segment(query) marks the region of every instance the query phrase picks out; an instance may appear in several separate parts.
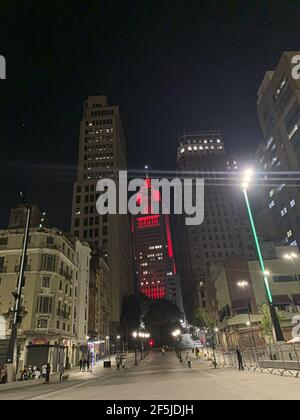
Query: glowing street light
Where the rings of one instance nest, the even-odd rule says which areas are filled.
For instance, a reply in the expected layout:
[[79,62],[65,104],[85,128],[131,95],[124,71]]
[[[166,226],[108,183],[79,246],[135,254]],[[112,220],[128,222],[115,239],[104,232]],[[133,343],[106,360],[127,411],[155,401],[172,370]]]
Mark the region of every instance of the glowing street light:
[[172,334],[175,338],[176,337],[180,336],[181,332],[181,331],[182,330],[178,329],[174,331],[173,330]]
[[247,190],[249,186],[254,174],[252,169],[247,169],[244,173],[242,181],[242,188],[246,205],[251,227],[258,256],[261,269],[263,275],[266,293],[270,309],[270,312],[273,326],[273,330],[275,341],[284,341],[284,337],[281,328],[277,313],[273,303],[273,299],[269,284],[268,275],[266,271],[260,246],[255,226],[251,208],[250,203],[248,197]]

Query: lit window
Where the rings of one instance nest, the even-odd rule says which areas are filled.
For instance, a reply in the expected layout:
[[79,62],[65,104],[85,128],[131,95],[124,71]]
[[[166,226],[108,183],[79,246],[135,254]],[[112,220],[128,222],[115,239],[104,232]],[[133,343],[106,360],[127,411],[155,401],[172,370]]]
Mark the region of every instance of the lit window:
[[274,194],[274,189],[272,189],[269,194],[269,195],[271,198]]
[[273,137],[269,137],[271,138],[269,139],[267,144],[267,148],[269,148],[273,141]]
[[296,240],[292,242],[290,242],[292,243],[289,245],[294,246],[296,247],[297,245],[297,241]]
[[295,207],[296,204],[294,199],[293,198],[290,202],[290,207],[293,207],[291,208]]
[[281,216],[284,216],[287,212],[286,206],[285,208],[281,210]]
[[297,131],[299,127],[298,126],[296,123],[295,125],[289,134],[289,139],[293,139],[292,138]]
[[269,203],[269,207],[270,209],[274,207],[275,203],[276,202],[272,201]]
[[287,233],[287,237],[289,238],[293,235],[291,230],[290,229]]

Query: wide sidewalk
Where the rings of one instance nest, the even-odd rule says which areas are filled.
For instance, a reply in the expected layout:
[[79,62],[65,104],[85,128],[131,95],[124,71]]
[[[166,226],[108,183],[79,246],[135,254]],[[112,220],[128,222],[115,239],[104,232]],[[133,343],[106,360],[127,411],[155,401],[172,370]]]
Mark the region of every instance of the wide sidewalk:
[[[104,359],[91,366],[90,371],[81,372],[78,367],[66,372],[69,376],[67,383],[71,383],[82,382],[86,381],[110,374],[116,367],[115,355],[111,355],[111,368],[104,368]],[[40,386],[44,384],[43,378],[38,380],[19,381],[5,384],[0,384],[0,393],[5,391],[16,390],[26,388],[36,387]],[[55,373],[50,376],[50,382],[49,386],[60,383],[60,373]],[[134,353],[129,353],[126,358],[126,366],[130,367],[134,364],[135,358]]]

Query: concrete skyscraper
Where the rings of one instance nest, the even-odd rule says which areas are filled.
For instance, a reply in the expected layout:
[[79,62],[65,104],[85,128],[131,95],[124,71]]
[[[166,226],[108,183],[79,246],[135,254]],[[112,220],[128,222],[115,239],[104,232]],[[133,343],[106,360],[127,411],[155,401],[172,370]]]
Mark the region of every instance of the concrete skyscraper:
[[161,299],[166,299],[176,304],[182,314],[184,313],[182,301],[180,279],[178,275],[175,262],[173,245],[170,222],[168,214],[153,214],[150,203],[151,201],[161,201],[160,192],[154,189],[150,178],[146,178],[144,188],[142,188],[139,194],[139,205],[141,208],[141,214],[132,217],[132,226],[134,241],[134,248],[135,264],[138,283],[137,288],[141,293],[154,300]]
[[183,294],[188,317],[191,318],[193,310],[198,307],[209,308],[214,305],[214,288],[211,282],[211,267],[212,263],[220,262],[233,255],[240,255],[250,259],[254,257],[253,242],[248,224],[241,190],[237,182],[238,178],[239,166],[236,158],[226,155],[221,135],[218,131],[201,131],[185,133],[179,137],[177,156],[177,170],[179,178],[204,178],[204,186],[205,208],[204,222],[198,226],[185,226],[184,218],[179,216],[177,221],[178,237],[177,249],[179,254],[178,263],[178,270],[183,280]]
[[121,315],[123,298],[127,295],[132,293],[133,284],[132,240],[131,236],[129,215],[107,215],[101,216],[97,214],[96,203],[98,195],[96,191],[97,181],[102,178],[109,178],[118,180],[118,170],[127,170],[126,146],[119,106],[110,106],[106,96],[90,96],[84,101],[83,116],[80,124],[78,170],[77,180],[74,184],[71,229],[75,236],[90,243],[91,247],[96,250],[100,250],[106,259],[111,270],[112,282],[112,306],[111,311],[112,331],[117,331]]
[[261,191],[261,199],[263,210],[258,218],[258,227],[264,238],[273,240],[281,244],[287,244],[300,247],[300,191],[297,185],[298,172],[300,167],[300,79],[293,78],[292,71],[293,67],[292,58],[296,55],[300,56],[300,51],[296,52],[285,52],[282,56],[276,70],[267,72],[258,91],[257,109],[260,124],[266,141],[259,146],[256,155],[257,165],[264,173],[264,187]]

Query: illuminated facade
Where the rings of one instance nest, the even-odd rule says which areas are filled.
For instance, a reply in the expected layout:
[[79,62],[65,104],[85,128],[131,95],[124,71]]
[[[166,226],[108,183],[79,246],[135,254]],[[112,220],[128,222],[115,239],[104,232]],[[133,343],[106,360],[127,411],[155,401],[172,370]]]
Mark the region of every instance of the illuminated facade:
[[300,159],[300,80],[295,80],[292,76],[292,57],[300,54],[300,51],[284,52],[275,70],[267,72],[258,90],[257,107],[258,116],[265,141],[259,145],[256,155],[256,165],[265,175],[265,181],[260,190],[262,210],[257,220],[258,231],[265,240],[272,240],[281,245],[288,245],[300,248],[300,191],[298,183],[294,181],[294,174],[299,171]]
[[99,180],[105,178],[110,178],[118,182],[118,171],[127,168],[126,145],[121,115],[119,107],[110,105],[106,96],[89,96],[84,102],[82,119],[80,124],[79,143],[78,170],[77,178],[73,188],[73,197],[71,231],[73,235],[84,241],[88,242],[93,250],[101,252],[111,271],[111,303],[110,307],[111,333],[119,331],[122,308],[123,298],[132,292],[133,288],[132,273],[132,247],[130,231],[130,218],[126,215],[98,215],[96,207],[96,201],[99,195],[96,191],[96,185]]
[[142,209],[141,214],[133,218],[132,225],[134,240],[134,247],[136,271],[138,280],[138,288],[141,293],[147,296],[151,299],[164,299],[168,297],[166,293],[166,287],[168,278],[176,275],[176,267],[174,257],[169,215],[156,214],[152,214],[150,200],[151,195],[153,200],[160,200],[159,192],[152,189],[151,185],[151,181],[148,177],[145,181],[145,186],[141,191],[138,200]]
[[213,283],[211,279],[211,264],[224,261],[233,255],[239,255],[249,259],[255,258],[255,252],[242,195],[240,188],[235,184],[239,171],[239,163],[237,158],[226,154],[222,136],[219,131],[198,131],[196,132],[186,132],[179,137],[177,152],[177,175],[182,179],[192,177],[204,178],[205,184],[205,215],[204,222],[197,226],[186,226],[183,216],[178,216],[177,231],[178,268],[183,284],[183,297],[188,319],[192,319],[194,309],[201,308],[215,310],[215,293]]

